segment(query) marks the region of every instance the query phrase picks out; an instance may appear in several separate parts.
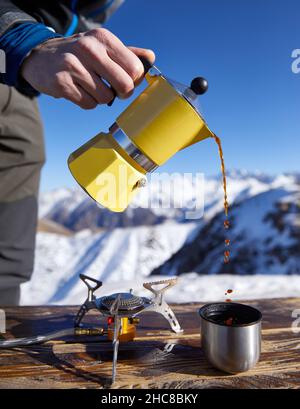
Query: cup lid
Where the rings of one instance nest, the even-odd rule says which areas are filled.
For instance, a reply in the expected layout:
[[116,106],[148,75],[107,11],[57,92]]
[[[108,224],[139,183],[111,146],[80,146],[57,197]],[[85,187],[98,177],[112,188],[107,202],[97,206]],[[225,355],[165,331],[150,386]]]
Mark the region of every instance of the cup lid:
[[148,73],[151,77],[160,76],[164,78],[176,91],[180,95],[193,107],[200,116],[202,116],[202,112],[200,104],[200,100],[199,95],[203,95],[207,91],[208,87],[208,83],[206,79],[202,77],[195,77],[191,82],[190,86],[185,85],[178,82],[168,77],[165,77],[161,72],[156,66],[152,66],[149,70]]

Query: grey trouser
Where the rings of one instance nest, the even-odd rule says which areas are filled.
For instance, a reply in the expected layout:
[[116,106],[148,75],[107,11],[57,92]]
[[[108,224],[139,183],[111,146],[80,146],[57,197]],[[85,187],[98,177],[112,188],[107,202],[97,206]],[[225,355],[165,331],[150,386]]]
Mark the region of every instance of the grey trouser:
[[16,305],[19,301],[20,284],[30,279],[33,270],[35,239],[37,220],[37,202],[41,167],[45,161],[43,135],[43,131],[36,99],[30,99],[19,93],[16,89],[0,84],[0,305]]

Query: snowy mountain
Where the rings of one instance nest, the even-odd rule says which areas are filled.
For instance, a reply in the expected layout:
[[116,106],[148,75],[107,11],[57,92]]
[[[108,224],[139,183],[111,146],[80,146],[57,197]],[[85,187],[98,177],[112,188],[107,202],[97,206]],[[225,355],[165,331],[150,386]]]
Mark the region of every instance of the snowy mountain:
[[[138,292],[142,290],[142,282],[154,276],[180,275],[180,282],[168,295],[172,301],[196,301],[223,297],[225,288],[233,287],[237,289],[237,297],[251,298],[265,292],[265,296],[300,295],[300,247],[300,185],[299,176],[295,174],[272,176],[242,172],[229,172],[228,177],[228,188],[230,207],[230,227],[228,234],[231,241],[231,261],[227,266],[221,262],[224,249],[223,208],[223,193],[220,177],[206,179],[200,187],[192,181],[188,182],[180,176],[171,181],[165,180],[163,184],[154,180],[139,194],[131,207],[125,213],[117,214],[100,208],[81,190],[61,189],[41,195],[40,202],[40,218],[35,267],[32,280],[22,287],[22,304],[68,303],[77,304],[86,298],[86,289],[77,276],[82,272],[104,281],[98,294],[133,288]],[[204,198],[204,213],[202,218],[195,220],[186,220],[186,213],[202,194]],[[151,197],[151,208],[147,207]],[[161,205],[169,202],[169,207]]]
[[[155,269],[151,274],[170,274],[177,275],[192,271],[201,274],[238,274],[242,275],[261,274],[300,274],[300,196],[299,189],[291,192],[288,187],[279,187],[260,193],[237,204],[230,211],[230,229],[226,230],[223,227],[224,216],[220,212],[207,223],[194,231],[182,248],[161,266]],[[222,259],[225,248],[225,238],[230,238],[230,246],[225,250],[230,249],[230,263],[224,264]]]
[[[128,209],[122,213],[114,213],[98,206],[94,201],[90,199],[84,191],[78,188],[74,189],[61,188],[41,195],[39,212],[40,218],[57,223],[67,229],[75,232],[85,229],[97,230],[102,229],[111,229],[117,227],[134,227],[142,225],[153,225],[160,224],[168,220],[174,220],[178,222],[188,221],[186,217],[188,211],[193,209],[196,204],[204,205],[204,219],[208,220],[223,208],[223,189],[220,176],[208,178],[199,181],[195,178],[189,178],[183,175],[176,174],[171,177],[158,178],[153,177],[146,187],[142,189]],[[227,175],[229,200],[230,203],[239,203],[245,199],[274,188],[285,186],[290,187],[295,185],[298,179],[298,175],[281,175],[273,177],[259,173],[251,174],[241,171],[232,171]]]
[[94,233],[89,230],[84,230],[72,236],[41,232],[37,236],[35,268],[31,281],[23,285],[22,292],[22,303],[29,304],[47,304],[51,303],[58,304],[71,303],[76,304],[83,301],[86,297],[86,288],[79,279],[79,274],[83,273],[96,278],[104,282],[107,289],[107,282],[114,287],[128,281],[135,284],[138,280],[145,280],[152,270],[163,263],[182,246],[186,238],[196,226],[192,223],[182,224],[169,222],[158,226],[142,226],[134,228],[118,228],[104,232]]

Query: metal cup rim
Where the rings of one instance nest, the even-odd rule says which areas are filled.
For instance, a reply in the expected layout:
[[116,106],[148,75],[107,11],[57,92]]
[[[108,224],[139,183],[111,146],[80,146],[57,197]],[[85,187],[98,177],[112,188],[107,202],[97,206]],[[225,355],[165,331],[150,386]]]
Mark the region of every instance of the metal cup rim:
[[[223,326],[229,329],[230,328],[236,328],[252,326],[261,322],[262,320],[262,314],[257,308],[250,306],[246,304],[231,302],[217,302],[213,303],[209,303],[204,305],[200,308],[198,312],[201,318],[208,322],[209,322],[215,325],[222,326]],[[204,315],[204,311],[211,305],[230,305],[238,307],[246,308],[258,314],[258,319],[245,324],[233,324],[229,326],[224,323],[218,323],[213,320],[208,318]]]

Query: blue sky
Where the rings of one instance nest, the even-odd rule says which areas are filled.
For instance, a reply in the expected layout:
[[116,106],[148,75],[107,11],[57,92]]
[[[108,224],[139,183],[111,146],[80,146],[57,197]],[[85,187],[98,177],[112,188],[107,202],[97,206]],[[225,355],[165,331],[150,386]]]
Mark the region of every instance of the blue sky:
[[[105,27],[114,32],[125,44],[154,49],[157,57],[156,64],[165,75],[187,85],[194,76],[205,76],[209,82],[209,91],[201,98],[204,115],[210,127],[223,141],[226,167],[233,169],[259,170],[269,173],[300,170],[300,74],[294,74],[291,69],[292,60],[291,54],[294,49],[300,49],[300,0],[142,0],[127,0],[111,18]],[[129,101],[116,101],[112,107],[100,106],[92,111],[84,111],[69,102],[42,96],[39,101],[44,122],[47,152],[47,163],[44,168],[42,179],[42,192],[56,187],[75,185],[66,164],[69,154],[100,131],[106,131]],[[169,172],[202,172],[206,175],[218,174],[220,168],[216,145],[209,139],[179,153],[163,166],[162,170]],[[141,91],[137,88],[135,96]]]

